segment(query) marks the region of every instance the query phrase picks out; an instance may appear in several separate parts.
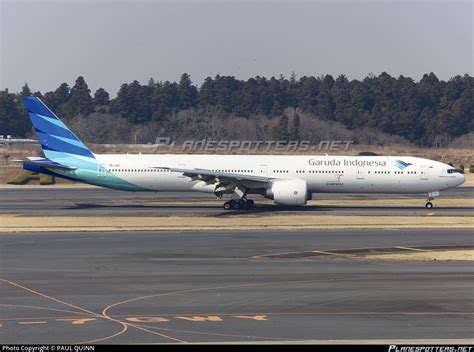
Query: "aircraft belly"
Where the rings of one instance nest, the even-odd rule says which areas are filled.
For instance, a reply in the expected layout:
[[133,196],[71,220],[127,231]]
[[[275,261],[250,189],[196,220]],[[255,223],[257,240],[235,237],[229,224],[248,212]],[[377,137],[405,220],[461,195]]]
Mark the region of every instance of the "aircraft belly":
[[414,180],[410,182],[395,179],[379,181],[368,179],[354,179],[349,181],[345,181],[340,183],[330,182],[315,182],[310,184],[309,191],[313,193],[401,193],[421,193],[444,189],[450,187],[442,187],[439,183],[435,183],[430,181]]

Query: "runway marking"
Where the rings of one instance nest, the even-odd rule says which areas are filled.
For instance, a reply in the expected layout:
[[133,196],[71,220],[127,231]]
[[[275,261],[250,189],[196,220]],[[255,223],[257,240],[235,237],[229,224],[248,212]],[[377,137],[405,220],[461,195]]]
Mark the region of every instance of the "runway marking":
[[58,319],[54,319],[57,321],[71,321],[73,325],[83,325],[87,322],[91,321],[95,321],[98,319],[94,318],[79,318],[81,319],[76,318],[70,319],[72,318],[62,318]]
[[[268,258],[273,259],[284,259],[288,260],[293,259],[312,259],[308,254],[312,253],[337,256],[345,257],[349,258],[362,259],[368,255],[372,255],[374,251],[383,251],[383,254],[393,254],[399,251],[386,251],[392,249],[400,249],[413,251],[426,252],[454,250],[464,249],[473,247],[469,245],[464,245],[462,249],[458,246],[449,246],[441,244],[442,245],[437,245],[429,246],[430,249],[425,249],[416,247],[406,246],[380,247],[350,248],[326,250],[312,250],[284,252],[256,255],[249,258],[250,259],[264,259]],[[351,251],[358,252],[357,254],[345,253]],[[439,249],[435,247],[441,247]]]
[[[386,315],[390,316],[399,315],[430,316],[457,316],[474,315],[474,312],[417,312],[395,311],[370,311],[366,312],[356,311],[348,311],[346,312],[275,312],[260,313],[257,315],[244,315],[247,313],[224,313],[211,316],[208,314],[203,314],[199,316],[188,317],[176,315],[168,315],[169,318],[164,318],[164,314],[157,316],[139,316],[135,317],[131,316],[125,317],[125,320],[135,323],[163,323],[170,322],[171,318],[195,322],[216,321],[224,321],[223,317],[228,318],[249,319],[257,321],[268,321],[270,317],[287,316],[311,316],[326,315],[330,316],[345,315]],[[31,324],[48,323],[48,321],[66,322],[70,322],[74,325],[83,325],[88,322],[97,320],[96,318],[48,317],[6,317],[0,319],[1,323],[8,321],[19,321],[18,324],[26,325]],[[116,318],[123,317],[117,314]],[[33,320],[31,323],[24,320]],[[35,321],[38,319],[43,319],[40,321]]]
[[[84,313],[79,313],[75,311],[66,310],[62,309],[45,307],[37,306],[26,305],[8,304],[1,304],[0,302],[0,306],[12,307],[29,308],[44,310],[48,310],[55,311],[70,313],[75,314],[82,314]],[[1,282],[1,278],[0,280]]]
[[113,338],[120,335],[124,333],[128,330],[128,326],[132,326],[138,329],[178,342],[186,343],[186,341],[182,340],[166,335],[150,331],[132,324],[126,323],[103,314],[101,315],[97,313],[88,310],[47,295],[16,283],[5,279],[0,279],[2,281],[47,299],[52,300],[58,303],[75,308],[76,309],[87,313],[100,318],[104,318],[107,320],[118,323],[123,326],[122,330],[112,335],[103,338],[82,342],[77,343],[80,344],[87,344],[94,343],[105,340]]
[[394,248],[397,248],[407,250],[423,252],[431,252],[430,250],[426,250],[417,248],[410,247],[398,246]]
[[[63,301],[48,295],[42,293],[21,285],[12,281],[4,279],[0,279],[1,281],[34,294],[42,297],[46,299],[51,300],[56,302],[73,308],[82,312],[84,312],[94,316],[103,317],[96,313],[69,303]],[[115,320],[111,318],[105,318],[118,323],[122,325],[122,330],[112,335],[99,339],[94,340],[89,343],[101,341],[115,337],[120,335],[124,333],[128,328],[126,324],[118,320]],[[83,342],[86,343],[88,342]]]
[[[458,315],[470,314],[474,314],[474,311],[455,311],[429,312],[423,311],[419,312],[407,311],[349,311],[345,312],[262,312],[254,313],[256,312],[248,313],[241,312],[227,313],[211,313],[215,315],[223,317],[247,318],[251,319],[262,316],[264,317],[268,316],[289,315],[308,315],[331,314],[424,314],[428,315],[432,314],[447,315],[460,314]],[[131,316],[125,315],[113,315],[113,317],[119,318],[132,319],[132,321],[143,319],[144,320],[149,318],[152,319],[156,317],[164,317],[173,318],[179,316],[184,316],[186,315],[170,314],[160,314],[158,315]],[[211,314],[203,313],[198,315],[202,316],[206,316]],[[18,317],[13,319],[19,319]],[[28,319],[27,317],[22,319]],[[146,321],[140,321],[145,323]]]
[[126,317],[125,320],[138,323],[146,323],[165,322],[169,322],[170,320],[168,319],[156,316],[151,316],[147,317]]
[[208,332],[196,331],[182,330],[166,328],[160,328],[153,326],[140,325],[140,326],[158,330],[166,331],[183,333],[199,335],[213,336],[228,337],[232,337],[247,338],[258,339],[266,341],[267,340],[297,341],[297,339],[286,338],[272,337],[263,336],[241,335],[230,334],[218,333]]
[[0,321],[10,321],[29,320],[33,320],[40,319],[50,321],[69,320],[86,319],[89,317],[73,317],[67,316],[62,317],[58,316],[49,316],[45,317],[43,316],[41,317],[7,317],[1,318],[0,316]]
[[165,337],[174,341],[183,343],[187,343],[187,341],[175,338],[164,334],[149,330],[141,325],[137,324],[126,324],[132,326],[140,330],[146,331],[147,332],[161,337]]
[[258,321],[267,321],[267,315],[263,315],[247,316],[243,316],[235,315],[237,316],[232,316],[236,318],[248,319],[252,319]]
[[182,316],[177,316],[174,318],[178,319],[196,322],[203,322],[207,321],[218,322],[222,322],[223,320],[218,316],[194,316],[190,317]]
[[275,253],[267,254],[252,256],[251,259],[257,259],[269,257],[274,256],[280,255],[297,254],[301,253],[303,252],[298,252],[292,251],[294,252],[287,252]]
[[85,309],[82,308],[75,305],[61,300],[48,295],[44,294],[40,292],[21,285],[15,282],[4,279],[0,279],[0,281],[2,281],[9,284],[29,292],[42,297],[56,302],[73,308],[92,315],[98,315],[98,314],[89,310]]
[[[289,338],[273,337],[263,336],[241,335],[207,332],[183,330],[144,325],[140,325],[141,327],[158,330],[171,332],[192,334],[197,335],[211,336],[228,337],[233,337],[262,340],[267,341],[301,341],[301,339]],[[260,315],[261,318],[267,315],[277,315],[286,316],[297,315],[295,316],[304,315],[355,315],[359,314],[368,315],[398,315],[402,314],[413,315],[418,315],[418,313],[408,312],[403,312],[392,314],[394,312],[345,312],[337,312],[319,313],[310,312],[306,313],[269,313]],[[444,312],[440,313],[420,312],[419,315],[467,315],[474,314],[474,312]],[[219,314],[220,316],[229,315],[234,316],[230,314]]]
[[[399,278],[417,279],[418,278],[440,278],[444,277],[448,278],[459,277],[472,277],[472,275],[460,274],[456,275],[411,275],[369,276],[365,277],[343,278],[339,279],[335,278],[310,280],[300,280],[258,283],[208,287],[163,293],[134,298],[112,304],[104,308],[101,315],[73,305],[54,298],[7,280],[1,279],[0,280],[34,293],[44,297],[89,313],[94,316],[101,318],[102,317],[111,321],[119,323],[126,327],[131,326],[143,331],[180,342],[186,342],[186,341],[174,338],[148,329],[185,333],[206,335],[227,336],[255,338],[259,339],[282,340],[293,340],[295,339],[255,336],[247,336],[201,332],[151,327],[139,324],[126,323],[117,319],[111,316],[107,315],[108,310],[118,305],[148,298],[186,293],[199,292],[220,289],[226,289],[240,287],[250,287],[269,286],[279,284],[304,284],[318,282],[341,282],[365,280],[381,280],[388,279],[393,280]],[[419,313],[408,312],[404,313],[384,312],[323,312],[319,313],[306,313],[309,314],[339,314],[421,314],[444,315],[456,314],[463,315],[470,315],[474,313],[468,312],[446,312],[438,313],[434,312],[430,313],[423,312]],[[94,340],[95,341],[100,341],[120,335],[126,331],[126,329],[113,335]],[[282,313],[280,314],[293,315],[299,315],[299,313]],[[236,316],[236,313],[231,314]],[[77,312],[72,313],[79,314]]]
[[[186,290],[170,292],[153,295],[138,297],[131,299],[115,303],[105,307],[102,313],[104,316],[108,316],[107,313],[111,308],[128,303],[139,300],[156,297],[163,296],[173,295],[183,293],[188,293],[204,291],[219,289],[224,288],[247,287],[266,285],[271,283],[266,283],[264,284],[253,284],[233,285],[229,286],[207,287],[195,289]],[[152,327],[136,324],[132,326],[139,327],[137,326],[150,328],[158,330],[167,331],[180,332],[185,333],[218,336],[243,337],[248,338],[265,339],[292,340],[287,338],[273,338],[257,336],[252,336],[232,335],[228,334],[206,333],[200,332],[171,329]]]
[[357,256],[349,254],[341,253],[337,253],[325,251],[321,251],[315,250],[313,251],[309,251],[312,253],[318,253],[328,255],[340,256],[345,257],[352,258],[357,257]]
[[[206,287],[194,289],[168,292],[134,298],[114,303],[104,308],[102,314],[109,317],[107,314],[109,310],[117,306],[145,299],[172,295],[207,291],[221,289],[267,286],[278,284],[302,284],[318,282],[338,282],[368,280],[379,280],[388,279],[393,280],[399,278],[406,278],[406,276],[394,275],[389,276],[375,276],[351,278],[335,279],[302,280],[286,281],[261,283],[220,286]],[[233,336],[227,334],[205,333],[193,331],[188,331],[155,327],[151,327],[144,325],[134,324],[130,326],[139,327],[144,327],[164,331],[169,331],[194,334],[198,334],[222,336]],[[445,277],[449,278],[456,277],[470,277],[474,275],[464,275],[415,275],[408,277],[415,279],[415,278],[436,277],[436,278]],[[237,337],[242,337],[262,339],[281,340],[296,340],[289,338],[281,338],[254,336],[245,336],[233,335]]]
[[435,275],[407,275],[373,276],[346,278],[330,278],[324,279],[304,280],[280,281],[261,283],[252,283],[232,285],[222,286],[215,286],[184,290],[161,293],[157,294],[138,297],[114,303],[104,308],[102,313],[105,317],[109,310],[117,306],[140,300],[151,298],[173,295],[187,293],[201,292],[206,291],[222,289],[241,288],[247,287],[247,288],[263,286],[268,286],[282,284],[300,284],[322,282],[341,282],[367,280],[393,280],[403,278],[413,279],[422,278],[437,278],[470,277],[474,277],[474,274],[461,274],[447,275],[445,274],[439,275],[433,274]]

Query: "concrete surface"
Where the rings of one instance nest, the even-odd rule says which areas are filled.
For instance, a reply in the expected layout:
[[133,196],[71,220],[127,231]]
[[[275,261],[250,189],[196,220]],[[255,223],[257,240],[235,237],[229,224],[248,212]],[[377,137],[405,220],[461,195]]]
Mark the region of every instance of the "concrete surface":
[[255,259],[256,256],[279,252],[362,248],[366,247],[463,245],[472,246],[474,241],[473,230],[330,230],[286,232],[154,232],[14,234],[0,234],[0,342],[6,343],[157,343],[210,342],[342,342],[347,343],[374,340],[380,343],[398,342],[435,343],[472,343],[474,330],[474,270],[471,262],[438,261],[418,262],[363,260],[327,255],[310,258]]

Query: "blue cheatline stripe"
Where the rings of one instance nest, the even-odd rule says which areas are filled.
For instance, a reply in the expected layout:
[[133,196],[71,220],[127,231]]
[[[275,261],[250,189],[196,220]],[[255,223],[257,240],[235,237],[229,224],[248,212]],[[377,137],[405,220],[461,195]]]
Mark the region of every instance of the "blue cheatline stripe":
[[75,140],[63,137],[62,137],[48,133],[46,133],[43,131],[35,128],[35,131],[39,140],[40,140],[41,143],[40,136],[47,142],[50,137],[55,138],[61,140],[65,142],[76,146],[84,149],[88,149],[80,140],[76,139]]
[[38,139],[44,149],[52,150],[71,154],[75,154],[85,156],[94,157],[90,150],[70,144],[54,137],[50,135],[44,134],[38,131],[36,131]]
[[68,129],[62,121],[56,118],[52,118],[39,114],[36,113],[35,115],[43,119],[48,122],[53,124],[59,127],[61,127],[65,129]]
[[63,141],[67,143],[71,144],[84,149],[88,149],[81,141],[76,139],[74,140],[71,139],[58,136],[57,135],[49,134],[50,136]]
[[33,125],[36,129],[41,131],[46,134],[52,134],[67,138],[74,139],[78,139],[71,131],[66,128],[60,127],[53,124],[35,114],[30,113],[30,117]]

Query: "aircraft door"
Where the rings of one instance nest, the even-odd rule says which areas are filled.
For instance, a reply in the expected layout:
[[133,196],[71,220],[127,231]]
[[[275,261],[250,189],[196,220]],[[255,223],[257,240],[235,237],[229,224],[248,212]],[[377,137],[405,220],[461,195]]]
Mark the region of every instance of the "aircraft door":
[[103,177],[106,176],[107,171],[106,164],[102,163],[98,163],[97,166],[97,174],[99,177]]
[[365,169],[361,167],[357,167],[356,172],[356,178],[359,179],[365,179]]
[[428,167],[426,166],[421,166],[420,169],[420,179],[423,180],[428,180]]
[[259,167],[259,176],[267,177],[268,170],[268,166],[265,164],[261,164]]

